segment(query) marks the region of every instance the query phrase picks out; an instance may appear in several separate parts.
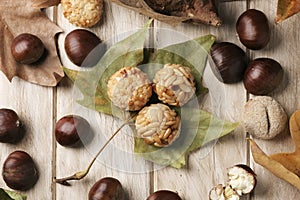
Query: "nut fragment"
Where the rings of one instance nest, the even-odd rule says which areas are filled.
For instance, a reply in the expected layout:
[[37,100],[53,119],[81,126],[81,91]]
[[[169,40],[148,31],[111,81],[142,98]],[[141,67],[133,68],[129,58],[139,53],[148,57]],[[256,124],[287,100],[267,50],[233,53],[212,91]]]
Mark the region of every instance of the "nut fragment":
[[163,102],[173,106],[178,106],[178,105],[182,106],[186,103],[192,98],[195,93],[195,87],[194,78],[190,71],[188,67],[183,66],[179,64],[167,64],[156,73],[153,81],[155,85],[154,86],[154,90],[157,94],[159,99]]
[[285,130],[287,123],[287,116],[284,110],[280,104],[272,98],[267,96],[258,96],[248,101],[245,105],[243,111],[242,122],[244,127],[246,131],[250,133],[252,136],[263,139],[269,139],[273,138]]
[[167,105],[162,104],[153,104],[147,107],[144,107],[139,113],[137,117],[135,122],[137,133],[139,137],[144,138],[144,141],[148,144],[150,144],[158,147],[162,147],[170,145],[180,134],[180,118],[175,111],[170,109]]
[[212,188],[210,192],[209,193],[209,199],[212,200],[225,200],[224,192],[224,188],[222,184],[220,184]]
[[222,187],[224,186],[220,184],[212,188],[212,189],[209,194],[209,199],[212,200],[239,200],[240,198],[240,197],[235,190],[233,190],[230,186]]
[[139,110],[145,106],[152,94],[152,87],[151,83],[146,74],[136,67],[124,67],[111,76],[108,82],[107,88],[107,92],[110,99],[114,105],[122,109],[133,111]]
[[104,3],[103,0],[61,0],[61,4],[63,12],[64,17],[69,20],[69,22],[75,25],[75,26],[86,27],[86,28],[94,26],[102,17],[103,11],[103,7]]
[[251,168],[246,165],[236,165],[228,169],[228,174],[227,172],[228,178],[228,183],[232,189],[236,191],[238,195],[248,194],[252,192],[256,185],[256,175],[252,170]]
[[251,193],[254,189],[256,185],[256,175],[251,168],[246,165],[242,164],[240,164],[229,168],[227,173],[228,177],[228,181],[227,182],[226,187],[224,187],[220,184],[212,188],[210,192],[209,193],[209,199],[212,200],[239,200],[242,195]]
[[229,186],[226,186],[224,189],[224,195],[226,200],[239,200],[240,198],[240,197],[236,191]]

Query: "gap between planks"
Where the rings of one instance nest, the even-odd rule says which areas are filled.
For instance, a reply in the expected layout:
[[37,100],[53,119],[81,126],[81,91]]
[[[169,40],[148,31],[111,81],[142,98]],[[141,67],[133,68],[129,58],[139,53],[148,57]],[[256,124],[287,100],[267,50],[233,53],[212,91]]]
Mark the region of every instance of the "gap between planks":
[[[56,141],[54,137],[52,137],[52,162],[51,169],[52,167],[51,188],[51,194],[52,200],[56,200],[57,186],[55,182],[54,183],[54,179],[56,176],[56,161],[57,145]],[[52,108],[53,115],[52,124],[52,130],[55,131],[55,127],[57,119],[57,87],[53,87],[52,92],[53,99]],[[54,6],[52,10],[53,12],[53,19],[52,19],[55,24],[57,24],[58,18],[58,7],[56,6]],[[58,44],[57,37],[55,37],[55,41],[57,48],[57,55],[59,55]],[[51,134],[54,135],[54,133]]]

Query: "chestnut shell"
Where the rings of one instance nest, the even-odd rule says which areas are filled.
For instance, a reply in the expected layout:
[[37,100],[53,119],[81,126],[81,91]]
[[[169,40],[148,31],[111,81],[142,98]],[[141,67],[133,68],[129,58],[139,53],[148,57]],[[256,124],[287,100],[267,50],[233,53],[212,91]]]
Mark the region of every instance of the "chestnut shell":
[[161,190],[157,191],[151,194],[146,200],[182,200],[182,199],[177,193],[167,190]]
[[230,84],[231,83],[235,83],[241,81],[243,78],[244,73],[247,67],[247,58],[245,53],[241,48],[234,44],[229,42],[222,42],[218,43],[215,43],[212,47],[210,53],[211,57],[214,62],[217,68],[213,67],[213,72],[218,79],[219,81]]
[[10,189],[25,191],[33,187],[36,183],[38,179],[38,171],[34,162],[30,155],[23,151],[14,151],[8,156],[3,165],[2,171],[2,175],[4,180],[8,187],[12,188]]
[[89,192],[88,197],[89,200],[124,200],[126,199],[125,195],[126,196],[121,184],[117,179],[110,177],[105,177],[96,182],[92,187]]
[[256,95],[264,95],[268,94],[277,88],[282,81],[284,72],[280,64],[276,61],[272,59],[268,58],[258,58],[256,59],[251,61],[248,66],[245,73],[243,81],[246,89],[249,93]]
[[41,58],[44,53],[45,48],[43,42],[36,36],[32,34],[26,33],[25,33],[18,35],[13,41],[11,47],[11,51],[12,55],[17,62],[24,64],[32,64],[36,62]]
[[242,44],[248,48],[254,50],[258,50],[264,48],[268,43],[270,39],[270,30],[268,20],[265,14],[262,12],[258,10],[254,9],[250,9],[241,14],[241,15],[238,19],[236,25],[236,31]]
[[93,33],[87,30],[83,29],[77,29],[72,31],[66,36],[64,44],[65,50],[67,55],[71,62],[78,66],[87,67],[91,67],[95,65],[99,60],[101,56],[98,56],[101,54],[93,54],[89,55],[101,42],[101,40]]
[[20,141],[23,137],[25,133],[25,130],[21,122],[20,121],[18,116],[16,112],[10,109],[9,109],[4,108],[0,109],[0,142],[7,143],[16,143]]
[[55,129],[55,136],[56,140],[60,145],[65,146],[75,146],[81,143],[81,139],[80,137],[86,136],[91,133],[91,129],[89,124],[88,121],[81,117],[76,115],[68,115],[61,118],[61,119],[57,121]]

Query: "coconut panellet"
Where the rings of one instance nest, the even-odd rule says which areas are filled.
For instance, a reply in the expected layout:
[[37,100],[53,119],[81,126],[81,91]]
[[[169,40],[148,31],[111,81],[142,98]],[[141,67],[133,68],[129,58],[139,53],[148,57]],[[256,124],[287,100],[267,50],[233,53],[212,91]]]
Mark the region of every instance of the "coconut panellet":
[[253,136],[257,138],[264,139],[271,139],[281,133],[286,129],[288,117],[283,108],[276,100],[271,97],[267,96],[256,96],[245,104],[242,114],[242,123],[245,130]]
[[139,137],[143,138],[146,143],[159,147],[164,147],[170,145],[179,136],[180,132],[180,118],[175,111],[171,109],[166,105],[160,103],[156,104],[152,104],[148,107],[144,107],[138,114],[135,123],[136,128],[138,136]]
[[136,111],[141,109],[145,106],[152,94],[152,85],[146,74],[136,67],[124,67],[112,75],[109,80],[107,86],[107,92],[110,99],[114,105],[122,109],[132,111]]
[[160,100],[165,103],[174,106],[182,106],[190,100],[194,95],[196,90],[193,76],[189,68],[179,64],[166,64],[163,68],[157,71],[153,80],[154,84],[154,90],[157,94],[159,99]]
[[104,7],[103,9],[104,1],[102,0],[61,0],[61,4],[64,17],[72,24],[76,26],[89,28],[90,27],[94,26],[102,18]]

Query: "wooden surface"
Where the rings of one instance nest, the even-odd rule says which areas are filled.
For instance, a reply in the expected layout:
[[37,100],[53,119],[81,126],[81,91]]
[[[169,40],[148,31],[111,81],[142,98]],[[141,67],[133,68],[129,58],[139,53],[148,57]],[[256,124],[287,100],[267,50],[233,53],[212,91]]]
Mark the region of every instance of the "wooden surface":
[[[86,178],[79,182],[73,182],[71,187],[62,186],[52,182],[53,177],[60,177],[69,175],[85,168],[99,147],[122,122],[116,119],[79,106],[75,101],[77,97],[71,82],[66,78],[55,88],[41,87],[16,78],[10,83],[1,72],[0,74],[0,108],[13,108],[17,112],[27,128],[27,133],[24,139],[17,145],[0,144],[0,163],[3,163],[8,154],[17,149],[24,150],[32,155],[38,166],[40,173],[39,181],[34,188],[26,192],[29,200],[37,199],[56,200],[72,199],[77,200],[87,199],[87,195],[90,188],[96,181],[105,176],[113,176],[121,181],[131,200],[143,200],[152,192],[162,188],[177,191],[184,200],[203,200],[208,199],[208,192],[215,185],[219,183],[224,184],[226,179],[226,168],[239,163],[249,164],[257,174],[258,184],[254,194],[243,199],[267,200],[300,199],[300,192],[290,185],[275,177],[263,168],[252,161],[246,141],[246,134],[242,127],[238,127],[233,133],[217,141],[215,145],[206,146],[190,155],[187,169],[178,170],[170,168],[161,168],[143,160],[136,160],[133,164],[121,158],[119,152],[123,150],[132,157],[132,139],[130,129],[126,128],[118,135],[99,158]],[[285,72],[284,83],[275,91],[271,95],[281,103],[289,116],[297,109],[300,109],[300,61],[299,50],[300,38],[299,25],[300,15],[295,16],[279,25],[274,24],[274,19],[276,8],[276,1],[255,0],[248,3],[249,7],[264,11],[269,18],[272,31],[271,43],[263,51],[248,51],[250,58],[265,57],[274,58],[282,64]],[[230,121],[239,121],[242,107],[249,97],[242,84],[225,85],[218,82],[208,67],[205,71],[204,78],[204,83],[210,90],[202,106],[216,115]],[[235,34],[235,22],[237,18],[247,7],[247,1],[219,3],[220,15],[224,22],[222,26],[218,28],[202,25],[198,26],[186,24],[173,27],[157,21],[153,23],[153,27],[166,28],[183,34],[191,38],[211,33],[217,36],[217,40],[234,42],[242,47]],[[89,120],[94,132],[94,139],[83,148],[65,148],[57,144],[53,137],[53,129],[56,121],[63,116],[69,114],[78,114]],[[103,40],[107,40],[116,35],[142,27],[147,22],[148,18],[110,3],[106,1],[104,20],[91,30]],[[60,7],[47,9],[48,18],[54,19],[65,32],[59,36],[58,40],[62,62],[67,67],[74,67],[67,59],[63,50],[63,43],[65,35],[76,27],[70,25],[62,15]],[[272,153],[292,150],[293,146],[288,131],[271,141],[257,140],[260,146],[268,153]],[[0,187],[7,188],[1,177]]]

